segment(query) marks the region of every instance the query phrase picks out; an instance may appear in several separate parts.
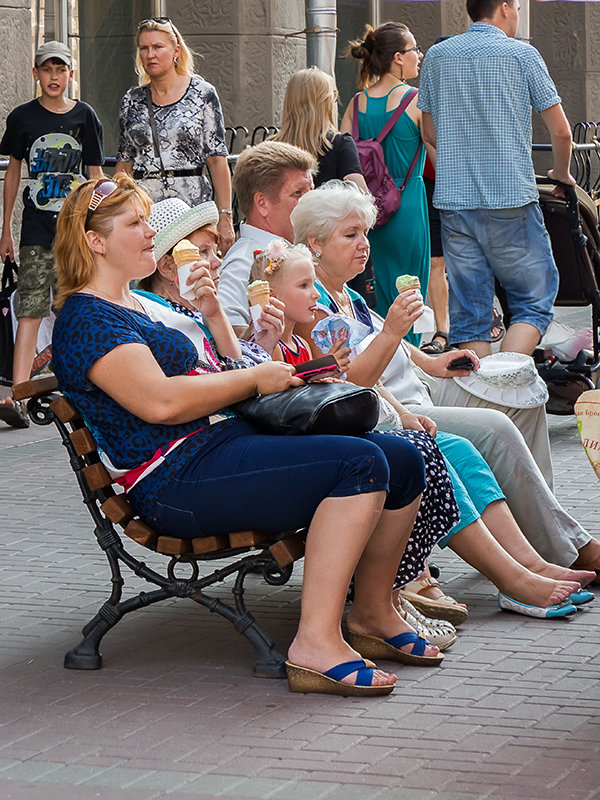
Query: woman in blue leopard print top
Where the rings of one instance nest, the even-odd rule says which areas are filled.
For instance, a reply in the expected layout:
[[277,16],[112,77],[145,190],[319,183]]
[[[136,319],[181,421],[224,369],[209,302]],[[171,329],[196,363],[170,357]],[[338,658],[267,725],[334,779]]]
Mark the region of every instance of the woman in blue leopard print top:
[[[61,309],[54,329],[53,354],[55,371],[61,388],[79,410],[97,438],[105,463],[120,476],[139,515],[163,533],[195,537],[251,528],[275,532],[308,526],[301,615],[298,630],[289,650],[288,679],[291,690],[359,694],[386,694],[392,691],[396,676],[366,665],[358,653],[341,635],[341,618],[350,578],[355,575],[355,598],[347,620],[353,636],[386,641],[399,662],[411,658],[419,663],[440,663],[439,649],[419,638],[391,604],[391,585],[417,512],[425,481],[422,457],[410,442],[388,435],[268,437],[234,416],[228,407],[255,394],[271,394],[301,384],[291,365],[272,361],[246,369],[220,372],[218,364],[198,361],[198,352],[187,337],[149,319],[129,289],[129,282],[154,272],[153,230],[147,222],[150,199],[128,176],[119,173],[115,178],[81,184],[69,195],[58,218],[55,248],[58,279],[57,306]],[[222,356],[238,356],[238,346],[207,270],[201,282],[201,314]]]

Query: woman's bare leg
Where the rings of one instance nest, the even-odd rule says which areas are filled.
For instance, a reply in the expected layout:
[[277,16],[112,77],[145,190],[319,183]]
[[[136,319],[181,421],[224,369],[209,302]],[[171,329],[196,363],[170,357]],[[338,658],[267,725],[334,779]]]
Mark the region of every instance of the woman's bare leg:
[[600,543],[597,539],[593,538],[579,549],[579,554],[576,560],[572,565],[572,568],[577,569],[600,571]]
[[558,580],[536,574],[522,565],[498,543],[481,518],[466,526],[452,537],[449,544],[450,548],[492,582],[503,593],[524,604],[546,607],[560,603],[581,587],[578,581]]
[[[361,658],[359,654],[344,641],[341,631],[341,619],[349,584],[363,551],[379,520],[385,498],[383,491],[349,497],[327,498],[320,503],[310,524],[306,545],[300,619],[297,632],[288,652],[289,662],[323,672],[340,663]],[[376,670],[373,677],[373,685],[388,685],[394,683],[395,675]],[[343,680],[353,685],[357,677],[355,672]]]
[[[391,586],[418,510],[420,497],[404,509],[381,512],[384,499],[383,492],[344,498],[328,498],[319,505],[309,529],[305,559],[301,617],[297,633],[289,649],[289,659],[292,663],[324,672],[339,663],[360,658],[359,654],[344,641],[341,631],[341,617],[351,576],[355,574],[355,600],[349,616],[359,627],[361,621],[367,620],[375,626],[367,632],[389,637],[410,629],[395,610],[391,601]],[[377,670],[374,675],[373,684],[386,685],[394,682],[396,676]],[[353,673],[343,680],[353,684],[357,676]],[[437,648],[433,648],[427,655],[437,655]],[[343,520],[343,536],[339,531]]]
[[[391,592],[396,572],[410,535],[419,506],[420,498],[416,499],[413,503],[402,509],[394,511],[384,511],[373,535],[369,541],[357,566],[354,578],[354,600],[347,616],[348,627],[355,632],[378,636],[387,639],[404,632],[414,632],[414,628],[407,623],[398,612]],[[427,646],[424,656],[435,656],[440,652],[436,646]],[[412,651],[412,645],[408,645],[404,648],[408,652]]]
[[482,520],[499,544],[517,561],[531,571],[539,575],[557,580],[578,582],[583,586],[591,582],[596,577],[594,572],[564,567],[545,561],[537,552],[523,534],[517,524],[506,502],[499,500],[489,504],[481,515]]
[[[434,312],[435,326],[435,330],[443,331],[448,334],[449,328],[448,305],[448,287],[445,269],[445,261],[443,256],[436,256],[431,258],[430,265],[430,274],[427,295],[427,302]],[[447,344],[445,340],[440,339],[443,345]]]

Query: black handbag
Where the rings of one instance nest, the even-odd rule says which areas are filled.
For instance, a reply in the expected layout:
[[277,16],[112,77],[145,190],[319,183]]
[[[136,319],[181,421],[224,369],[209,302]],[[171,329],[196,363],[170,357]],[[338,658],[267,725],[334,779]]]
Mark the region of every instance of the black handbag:
[[377,423],[379,411],[378,396],[374,390],[349,383],[309,383],[283,392],[255,397],[235,404],[232,408],[241,418],[254,424],[266,433],[281,435],[321,434],[357,435],[373,429]]
[[7,385],[12,385],[12,380],[14,345],[12,319],[10,303],[10,298],[17,287],[15,275],[17,271],[16,265],[7,257],[4,263],[0,293],[0,383]]

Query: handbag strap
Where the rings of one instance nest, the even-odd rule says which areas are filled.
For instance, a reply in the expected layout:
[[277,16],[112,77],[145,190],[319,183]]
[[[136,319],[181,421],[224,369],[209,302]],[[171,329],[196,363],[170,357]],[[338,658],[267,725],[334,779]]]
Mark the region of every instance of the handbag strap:
[[148,110],[155,157],[158,159],[159,163],[161,177],[164,183],[166,181],[166,173],[161,154],[158,136],[153,109],[151,90],[151,88],[149,84],[144,87],[146,102]]
[[[413,87],[405,94],[401,102],[383,128],[376,139],[380,144],[389,133],[411,102],[419,90]],[[355,141],[359,141],[358,108],[358,103],[359,97],[362,92],[357,92],[354,97],[353,129],[352,134]]]

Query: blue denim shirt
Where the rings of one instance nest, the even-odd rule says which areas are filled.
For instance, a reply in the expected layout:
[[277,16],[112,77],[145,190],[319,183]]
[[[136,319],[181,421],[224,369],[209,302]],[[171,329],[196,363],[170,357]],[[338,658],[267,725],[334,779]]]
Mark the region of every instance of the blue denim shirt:
[[437,137],[436,185],[433,201],[437,208],[449,210],[516,208],[538,200],[531,154],[532,133],[531,110],[541,111],[559,103],[561,99],[539,52],[531,45],[507,36],[499,27],[485,22],[476,22],[463,34],[452,37],[432,47],[423,61],[420,80],[418,107],[432,115]]

